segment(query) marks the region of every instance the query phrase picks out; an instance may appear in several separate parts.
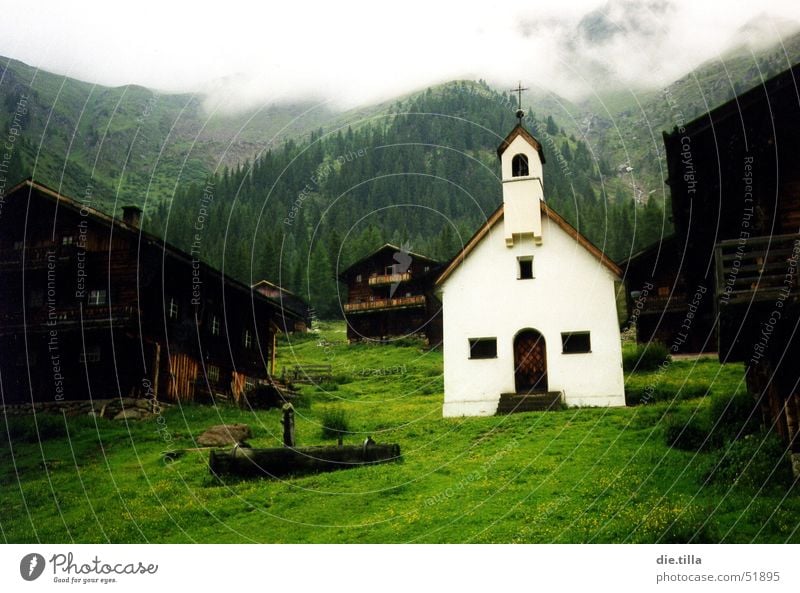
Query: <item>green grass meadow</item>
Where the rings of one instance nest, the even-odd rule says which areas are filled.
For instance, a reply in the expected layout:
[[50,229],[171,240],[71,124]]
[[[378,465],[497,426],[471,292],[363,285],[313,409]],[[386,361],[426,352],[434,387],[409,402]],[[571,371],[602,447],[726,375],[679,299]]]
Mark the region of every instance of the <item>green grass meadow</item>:
[[569,408],[558,411],[483,418],[442,419],[442,356],[408,339],[392,345],[347,345],[343,323],[326,323],[318,334],[290,337],[279,344],[278,368],[298,364],[332,364],[335,380],[320,386],[304,386],[296,411],[298,446],[336,443],[323,435],[323,418],[335,417],[349,428],[345,443],[361,443],[369,434],[377,442],[400,443],[402,462],[286,479],[217,480],[208,472],[208,451],[189,451],[171,462],[163,461],[164,450],[194,448],[194,439],[209,425],[240,421],[252,426],[254,447],[279,446],[282,433],[280,412],[193,405],[169,408],[161,417],[125,423],[87,417],[38,416],[0,421],[2,457],[0,536],[4,542],[205,542],[374,542],[606,542],[800,542],[800,498],[773,436],[758,432],[694,450],[667,446],[666,428],[708,416],[712,400],[744,390],[742,365],[721,365],[714,359],[675,360],[661,370],[629,373],[625,381],[633,398],[655,385],[648,403],[625,408]]

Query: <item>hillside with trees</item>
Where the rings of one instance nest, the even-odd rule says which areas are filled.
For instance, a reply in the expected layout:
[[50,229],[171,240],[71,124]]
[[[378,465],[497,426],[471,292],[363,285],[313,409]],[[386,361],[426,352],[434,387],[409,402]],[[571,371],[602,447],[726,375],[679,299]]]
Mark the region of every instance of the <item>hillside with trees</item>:
[[[187,250],[195,243],[202,258],[249,283],[266,277],[307,298],[321,318],[340,315],[336,276],[355,260],[388,241],[444,261],[452,257],[502,201],[496,148],[515,123],[515,98],[491,90],[485,83],[457,82],[430,89],[406,101],[397,103],[390,112],[361,126],[314,132],[306,142],[291,141],[235,168],[210,176],[207,181],[180,189],[170,203],[163,202],[150,218],[153,230]],[[594,156],[584,141],[568,135],[552,119],[531,113],[524,122],[543,144],[545,155],[545,195],[548,203],[616,260],[659,236],[663,222],[663,205],[656,200],[637,205],[625,192],[624,184],[609,176],[608,164]]]
[[[388,241],[443,260],[448,260],[502,201],[496,147],[515,124],[516,97],[497,91],[482,81],[451,82],[383,103],[340,112],[310,103],[278,104],[236,113],[209,111],[202,95],[161,93],[139,86],[105,87],[45,72],[14,60],[5,60],[0,76],[0,126],[7,131],[16,126],[15,148],[4,161],[5,189],[28,175],[71,196],[90,198],[92,205],[117,217],[128,203],[145,209],[145,227],[245,282],[270,279],[309,299],[320,317],[340,317],[337,275],[351,262]],[[618,89],[575,104],[538,88],[523,95],[527,127],[542,143],[545,156],[545,194],[547,202],[616,261],[671,233],[661,133],[722,103],[800,60],[800,35],[796,34],[777,46],[752,51],[743,44],[706,63],[662,89]]]

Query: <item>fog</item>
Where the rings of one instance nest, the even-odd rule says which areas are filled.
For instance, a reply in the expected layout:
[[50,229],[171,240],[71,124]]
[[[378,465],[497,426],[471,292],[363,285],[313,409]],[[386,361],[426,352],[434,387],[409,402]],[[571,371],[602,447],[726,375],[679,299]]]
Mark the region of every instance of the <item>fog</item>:
[[139,84],[170,92],[184,91],[205,93],[209,105],[229,111],[270,103],[303,100],[328,101],[334,109],[369,104],[447,80],[482,78],[497,86],[511,88],[519,79],[531,88],[555,92],[573,100],[613,87],[641,88],[661,85],[738,45],[742,51],[778,42],[796,30],[800,17],[800,3],[787,0],[766,2],[669,0],[645,2],[580,0],[567,2],[440,2],[409,0],[401,3],[299,2],[253,5],[239,1],[181,4],[144,0],[136,3],[82,2],[1,2],[0,55],[23,61],[39,68],[106,85]]

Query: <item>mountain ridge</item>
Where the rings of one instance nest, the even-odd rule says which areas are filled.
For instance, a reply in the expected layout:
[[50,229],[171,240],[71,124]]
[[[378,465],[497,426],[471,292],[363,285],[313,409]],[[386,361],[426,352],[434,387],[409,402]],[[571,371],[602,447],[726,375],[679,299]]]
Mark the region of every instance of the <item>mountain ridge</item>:
[[[247,163],[259,154],[286,141],[306,140],[314,130],[362,125],[374,118],[395,116],[398,106],[427,91],[424,87],[382,102],[343,110],[308,101],[278,103],[236,112],[221,111],[206,113],[205,95],[188,93],[164,93],[136,84],[108,87],[41,70],[10,58],[0,58],[4,66],[0,74],[1,123],[6,128],[18,95],[26,89],[32,94],[28,124],[20,149],[31,172],[36,159],[37,177],[56,185],[65,185],[67,193],[78,193],[92,185],[99,193],[125,202],[140,203],[144,194],[150,204],[171,197],[176,187],[198,181],[216,170]],[[664,129],[671,128],[663,97],[669,93],[689,119],[800,60],[800,32],[756,53],[742,51],[749,41],[733,44],[724,55],[712,58],[662,89],[601,89],[599,94],[576,102],[544,90],[526,91],[523,102],[538,115],[554,117],[566,131],[584,139],[608,160],[640,171],[647,190],[634,196],[646,195],[659,185],[659,148],[629,150],[618,141],[625,137],[635,138],[642,125]],[[429,87],[435,92],[450,85],[475,84],[478,89],[481,81],[454,80]],[[742,29],[764,26],[757,18]],[[608,136],[613,127],[619,130],[617,139]],[[592,17],[603,22],[608,19],[600,12]],[[581,28],[592,27],[582,20]],[[787,31],[792,22],[781,25]]]
[[[124,204],[143,206],[145,228],[187,250],[192,243],[191,224],[205,187],[213,187],[216,198],[207,222],[203,260],[246,282],[267,278],[307,297],[324,316],[337,316],[335,274],[343,263],[386,242],[413,244],[416,250],[445,261],[501,201],[495,149],[514,124],[517,95],[494,89],[483,80],[447,82],[377,104],[336,113],[323,104],[303,103],[274,105],[236,114],[206,114],[200,94],[161,94],[141,86],[104,87],[45,72],[11,60],[0,75],[0,125],[7,130],[16,116],[21,130],[8,176],[32,174],[38,181],[71,196],[93,195],[95,207],[118,216]],[[759,53],[712,60],[664,88],[641,93],[622,91],[577,103],[538,88],[522,95],[527,125],[542,144],[548,159],[545,178],[547,202],[613,259],[622,259],[670,232],[660,131],[672,129],[677,111],[687,121],[800,59],[800,34]],[[292,226],[282,223],[298,201],[301,205]],[[363,155],[345,164],[340,157],[349,153]],[[27,108],[22,116],[16,111],[23,96]]]

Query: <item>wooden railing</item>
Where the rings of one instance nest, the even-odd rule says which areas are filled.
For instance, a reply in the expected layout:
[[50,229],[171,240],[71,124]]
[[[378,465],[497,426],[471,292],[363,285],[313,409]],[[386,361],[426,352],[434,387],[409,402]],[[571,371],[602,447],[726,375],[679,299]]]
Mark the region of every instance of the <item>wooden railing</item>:
[[[679,309],[685,308],[687,296],[685,293],[675,293],[670,296],[649,295],[644,299],[643,306],[643,310],[650,312],[661,312],[668,311],[674,308]],[[636,301],[634,301],[634,308],[636,305]]]
[[368,283],[371,287],[372,286],[398,283],[410,281],[411,275],[410,271],[405,273],[387,274],[369,276]]
[[53,323],[56,328],[64,324],[85,323],[91,323],[95,324],[106,322],[120,323],[135,320],[139,312],[137,307],[125,305],[116,305],[114,306],[84,306],[82,313],[78,307],[58,308],[51,313],[45,308],[37,308],[33,310],[28,310],[26,319],[24,320],[21,312],[3,316],[1,321],[4,328],[27,325],[27,327]]
[[[24,251],[26,269],[31,269],[45,266],[52,261],[55,265],[60,261],[67,260],[74,256],[76,249],[74,245],[52,245],[47,247],[26,248]],[[19,267],[22,263],[23,253],[23,249],[5,249],[0,251],[0,268],[12,268]]]
[[344,304],[344,308],[345,312],[355,312],[384,309],[409,307],[424,306],[427,298],[423,295],[415,295],[413,296],[392,298],[390,299],[380,299],[359,303],[348,303]]
[[798,295],[798,260],[800,256],[800,235],[796,234],[764,236],[722,241],[715,246],[716,268],[716,293],[720,305],[782,299]]
[[[97,261],[118,260],[137,257],[129,249],[115,249],[111,250],[105,249],[83,249],[76,244],[70,245],[56,245],[45,247],[26,248],[24,252],[25,258],[25,270],[40,269],[52,264],[58,267],[63,264],[67,264],[81,252],[87,259],[87,261]],[[0,269],[19,268],[22,263],[23,249],[5,249],[0,251]]]
[[329,364],[325,365],[295,365],[287,369],[285,366],[282,370],[281,379],[284,383],[302,383],[317,384],[331,381],[333,377],[332,365]]

